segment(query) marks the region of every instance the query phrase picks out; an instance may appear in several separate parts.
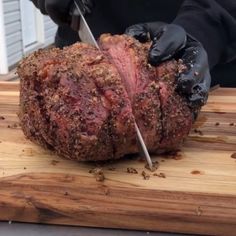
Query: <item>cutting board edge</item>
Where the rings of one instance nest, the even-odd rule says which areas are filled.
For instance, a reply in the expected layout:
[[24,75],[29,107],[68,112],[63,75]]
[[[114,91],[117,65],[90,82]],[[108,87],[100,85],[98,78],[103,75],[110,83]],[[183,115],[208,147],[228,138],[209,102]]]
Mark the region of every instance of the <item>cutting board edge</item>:
[[[1,209],[0,216],[0,220],[41,223],[101,227],[131,229],[153,231],[159,231],[189,233],[220,235],[228,235],[236,230],[236,201],[235,196],[212,196],[212,194],[192,193],[188,193],[161,191],[156,190],[151,192],[148,190],[135,188],[133,191],[128,187],[121,193],[119,187],[109,187],[109,180],[104,182],[96,182],[94,178],[86,177],[78,177],[71,175],[49,174],[46,178],[44,174],[35,173],[30,175],[29,174],[6,177],[0,181],[1,188],[0,193],[0,203]],[[50,184],[47,186],[36,184],[39,179],[43,181],[50,180]],[[56,179],[55,186],[53,184],[53,179]],[[59,185],[58,180],[61,184],[58,187],[54,187]]]

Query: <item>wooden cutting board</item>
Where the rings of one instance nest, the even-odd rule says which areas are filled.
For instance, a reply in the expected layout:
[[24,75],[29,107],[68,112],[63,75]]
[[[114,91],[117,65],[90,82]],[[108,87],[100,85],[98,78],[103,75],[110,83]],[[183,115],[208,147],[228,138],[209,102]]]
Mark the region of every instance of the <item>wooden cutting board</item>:
[[[208,103],[203,109],[190,135],[187,139],[181,151],[174,155],[152,157],[161,164],[156,172],[152,173],[145,169],[144,164],[140,158],[129,158],[112,163],[101,165],[105,178],[103,182],[97,181],[93,174],[88,172],[96,165],[79,163],[63,159],[45,150],[25,139],[18,122],[17,114],[19,99],[19,83],[0,83],[0,141],[0,220],[88,226],[133,229],[150,231],[155,230],[187,233],[223,235],[235,235],[236,229],[236,160],[233,155],[236,151],[236,89],[219,88],[211,93]],[[127,173],[127,168],[136,168],[137,174]],[[142,177],[142,170],[151,177],[147,180]]]

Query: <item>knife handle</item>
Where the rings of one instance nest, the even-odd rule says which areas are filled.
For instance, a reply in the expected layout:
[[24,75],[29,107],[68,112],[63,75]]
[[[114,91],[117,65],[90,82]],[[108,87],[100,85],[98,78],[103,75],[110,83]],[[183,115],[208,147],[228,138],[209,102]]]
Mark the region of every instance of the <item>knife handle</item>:
[[77,31],[79,30],[80,24],[80,15],[79,11],[78,11],[76,6],[74,2],[73,1],[70,12],[71,21],[70,26],[73,29],[71,30]]
[[[91,9],[93,6],[93,4],[91,0],[74,0],[72,3],[70,10],[71,23],[70,26],[74,31],[78,31],[80,26],[80,13],[84,15],[86,14],[90,14],[91,13]],[[79,7],[80,12],[79,12],[77,6]]]

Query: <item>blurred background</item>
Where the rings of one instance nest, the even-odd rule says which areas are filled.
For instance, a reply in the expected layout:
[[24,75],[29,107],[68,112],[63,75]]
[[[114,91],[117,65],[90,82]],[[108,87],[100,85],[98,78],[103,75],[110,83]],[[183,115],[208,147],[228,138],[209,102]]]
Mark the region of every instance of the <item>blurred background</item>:
[[0,0],[0,80],[10,80],[14,79],[15,75],[14,70],[15,65],[21,60],[23,56],[39,48],[44,48],[50,46],[54,41],[55,34],[57,27],[51,20],[48,16],[42,15],[39,10],[36,9],[31,1],[27,0]]

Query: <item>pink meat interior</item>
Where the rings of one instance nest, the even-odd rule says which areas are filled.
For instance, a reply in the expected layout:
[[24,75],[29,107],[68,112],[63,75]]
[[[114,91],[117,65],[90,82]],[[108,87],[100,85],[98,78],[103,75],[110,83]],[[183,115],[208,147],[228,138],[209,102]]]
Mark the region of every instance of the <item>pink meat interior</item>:
[[[180,70],[183,66],[173,60],[166,62],[155,68],[148,64],[147,57],[149,46],[148,44],[141,45],[138,41],[134,40],[129,37],[122,35],[111,36],[106,34],[107,35],[102,35],[99,42],[105,54],[118,70],[131,100],[133,113],[136,121],[143,135],[145,141],[148,145],[150,151],[158,152],[158,149],[171,149],[179,144],[183,138],[189,132],[192,123],[191,114],[186,104],[184,99],[175,92],[175,79]],[[154,93],[152,88],[155,88]]]

